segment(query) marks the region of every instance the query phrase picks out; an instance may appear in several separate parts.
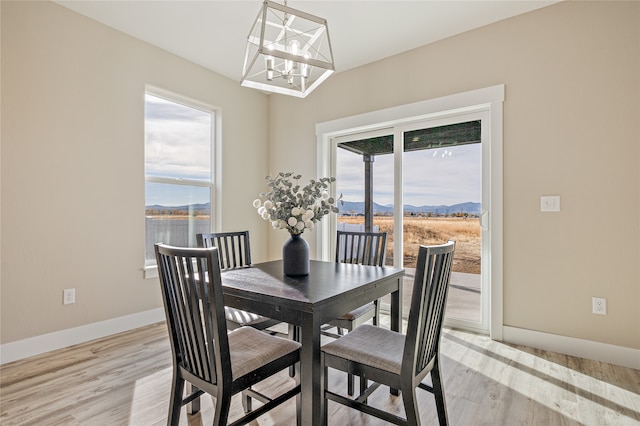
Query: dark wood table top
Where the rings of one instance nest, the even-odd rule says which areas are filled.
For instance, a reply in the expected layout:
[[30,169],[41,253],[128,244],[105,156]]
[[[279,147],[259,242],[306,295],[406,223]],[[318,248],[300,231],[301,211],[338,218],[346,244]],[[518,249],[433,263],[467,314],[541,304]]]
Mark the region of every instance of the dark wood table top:
[[276,303],[280,306],[303,312],[311,312],[326,305],[334,305],[338,299],[348,299],[362,294],[372,283],[404,275],[404,270],[391,267],[382,267],[355,265],[341,263],[310,260],[310,273],[306,276],[294,277],[284,275],[281,260],[254,264],[251,268],[223,271],[222,278],[225,296],[233,296],[250,297],[261,300],[266,303]]
[[388,267],[367,266],[321,261],[310,261],[310,275],[298,277],[285,276],[283,272],[282,260],[253,264],[250,268],[232,269],[222,273],[223,291],[226,305],[252,312],[298,326],[302,345],[299,372],[295,377],[301,385],[300,401],[297,407],[296,424],[301,425],[319,425],[324,407],[322,401],[323,376],[320,364],[320,329],[323,324],[349,311],[391,293],[391,329],[399,331],[401,327],[401,310],[403,269]]

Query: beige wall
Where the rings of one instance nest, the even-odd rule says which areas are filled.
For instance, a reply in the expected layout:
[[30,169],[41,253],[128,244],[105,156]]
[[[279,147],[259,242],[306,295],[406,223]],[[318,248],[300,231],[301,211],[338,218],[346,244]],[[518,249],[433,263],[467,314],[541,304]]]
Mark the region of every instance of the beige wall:
[[[505,83],[504,126],[504,323],[508,326],[640,349],[640,150],[640,2],[565,2],[485,27],[366,66],[333,76],[305,100],[274,96],[270,98],[270,163],[272,171],[294,168],[304,175],[315,175],[316,158],[306,153],[316,150],[315,123]],[[539,210],[540,195],[562,195],[562,213],[542,214]],[[607,297],[609,315],[601,316],[591,314],[591,296]],[[281,240],[271,238],[271,257],[278,256]]]
[[[499,84],[507,85],[504,107],[504,309],[505,325],[640,349],[640,71],[640,2],[566,2],[441,41],[361,68],[334,75],[305,100],[261,94],[49,2],[0,2],[2,23],[1,118],[1,340],[2,344],[161,307],[157,280],[143,280],[144,240],[143,93],[147,83],[223,108],[223,228],[250,228],[255,261],[278,258],[286,233],[271,231],[249,206],[257,194],[264,190],[263,177],[269,172],[292,169],[309,176],[316,173],[315,123]],[[545,194],[562,195],[562,213],[553,215],[539,213],[539,196]],[[591,296],[608,297],[608,316],[590,314]],[[62,289],[76,287],[77,304],[62,306]]]
[[[268,96],[242,87],[232,81],[50,2],[1,2],[2,24],[1,231],[1,340],[2,344],[162,307],[157,279],[143,280],[145,230],[144,213],[144,95],[146,83],[222,108],[222,151],[224,156],[222,182],[222,219],[226,229],[250,228],[258,262],[266,251],[267,229],[250,204],[263,187],[263,178],[267,172]],[[76,304],[62,306],[62,290],[76,287]]]

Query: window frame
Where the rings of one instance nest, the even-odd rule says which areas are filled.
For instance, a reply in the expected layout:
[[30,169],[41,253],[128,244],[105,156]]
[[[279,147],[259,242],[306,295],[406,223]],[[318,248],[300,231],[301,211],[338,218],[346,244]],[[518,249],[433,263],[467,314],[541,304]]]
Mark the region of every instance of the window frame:
[[[143,144],[145,148],[143,168],[144,180],[144,194],[145,198],[144,209],[146,216],[146,183],[155,183],[209,188],[210,210],[210,232],[219,227],[221,214],[219,185],[221,173],[220,153],[221,125],[221,108],[154,86],[146,85],[143,97],[143,109],[146,108],[146,94],[191,108],[206,112],[211,114],[210,153],[210,161],[211,167],[209,180],[161,176],[150,176],[146,174],[146,117],[144,121]],[[145,280],[158,277],[157,263],[147,264],[146,241],[147,236],[145,226],[144,239],[144,265],[143,270]]]

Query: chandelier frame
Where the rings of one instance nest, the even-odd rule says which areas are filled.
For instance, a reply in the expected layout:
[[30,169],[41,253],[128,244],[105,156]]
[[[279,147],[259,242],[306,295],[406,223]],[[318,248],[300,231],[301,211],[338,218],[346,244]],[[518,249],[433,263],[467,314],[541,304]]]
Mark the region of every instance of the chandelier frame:
[[269,0],[265,0],[248,36],[241,81],[241,85],[272,93],[278,93],[303,98],[309,94],[333,73],[335,69],[327,22],[325,19],[287,6],[286,1],[284,5]]

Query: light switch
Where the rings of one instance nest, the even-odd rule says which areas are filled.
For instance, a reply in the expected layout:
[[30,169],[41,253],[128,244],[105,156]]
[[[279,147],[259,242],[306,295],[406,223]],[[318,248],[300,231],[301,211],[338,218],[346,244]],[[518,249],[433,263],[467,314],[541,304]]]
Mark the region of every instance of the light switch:
[[560,212],[560,196],[541,196],[541,206],[540,208],[542,212]]

